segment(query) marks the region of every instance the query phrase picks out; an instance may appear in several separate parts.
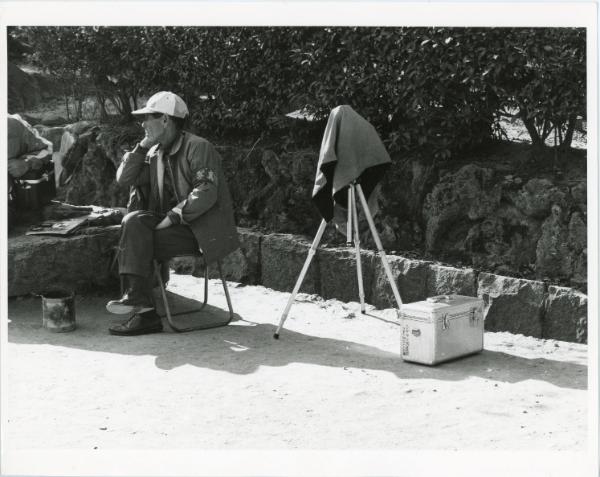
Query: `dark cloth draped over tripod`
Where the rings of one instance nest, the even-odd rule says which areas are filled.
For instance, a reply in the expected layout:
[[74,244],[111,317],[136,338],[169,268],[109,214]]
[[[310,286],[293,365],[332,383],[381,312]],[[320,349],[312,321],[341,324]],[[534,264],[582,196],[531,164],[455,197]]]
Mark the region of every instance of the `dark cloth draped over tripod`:
[[[369,198],[376,198],[377,186],[391,164],[391,159],[374,127],[348,105],[341,105],[331,111],[322,141],[316,178],[313,189],[312,199],[322,217],[328,222],[335,217],[343,217],[340,208],[347,209],[347,194],[348,186],[355,181],[360,184],[367,200],[372,214],[376,212],[375,201]],[[336,223],[338,227],[342,224]]]

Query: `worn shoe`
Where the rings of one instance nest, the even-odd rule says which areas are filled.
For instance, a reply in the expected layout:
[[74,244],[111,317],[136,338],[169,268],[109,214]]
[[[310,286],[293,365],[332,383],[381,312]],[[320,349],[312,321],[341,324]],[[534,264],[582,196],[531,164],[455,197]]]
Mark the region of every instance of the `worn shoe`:
[[124,294],[122,298],[118,300],[112,300],[107,303],[106,308],[108,312],[115,314],[142,313],[149,311],[153,309],[153,304],[145,300],[141,300],[129,291]]
[[153,308],[152,310],[144,313],[136,313],[129,318],[126,322],[109,327],[109,333],[113,335],[124,336],[133,336],[161,332],[163,329],[162,321],[160,317]]
[[112,300],[107,303],[106,308],[110,313],[118,314],[139,313],[144,313],[154,308],[151,292],[148,286],[148,281],[143,277],[135,275],[126,275],[126,278],[130,285],[128,289],[120,299],[116,300]]

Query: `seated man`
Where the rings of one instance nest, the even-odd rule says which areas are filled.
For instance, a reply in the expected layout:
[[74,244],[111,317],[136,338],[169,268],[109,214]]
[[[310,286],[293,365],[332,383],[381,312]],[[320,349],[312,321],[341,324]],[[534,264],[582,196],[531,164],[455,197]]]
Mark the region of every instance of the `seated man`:
[[44,169],[53,169],[52,162],[52,143],[40,136],[38,132],[18,115],[8,115],[7,123],[8,149],[7,159],[8,179],[8,223],[9,229],[15,223],[23,205],[18,203],[18,179],[38,179]]
[[108,311],[119,314],[134,313],[125,323],[110,327],[109,332],[115,335],[137,335],[162,331],[162,322],[155,310],[152,297],[152,259],[166,260],[176,255],[202,253],[207,264],[221,259],[239,247],[237,231],[234,220],[232,202],[223,171],[220,156],[211,143],[205,139],[181,130],[189,109],[180,97],[170,92],[159,92],[151,97],[144,108],[132,112],[142,118],[145,136],[132,151],[125,154],[117,172],[117,183],[127,186],[135,186],[144,191],[145,203],[140,210],[128,213],[123,219],[119,247],[119,272],[128,283],[128,288],[121,299],[110,301],[107,305]]

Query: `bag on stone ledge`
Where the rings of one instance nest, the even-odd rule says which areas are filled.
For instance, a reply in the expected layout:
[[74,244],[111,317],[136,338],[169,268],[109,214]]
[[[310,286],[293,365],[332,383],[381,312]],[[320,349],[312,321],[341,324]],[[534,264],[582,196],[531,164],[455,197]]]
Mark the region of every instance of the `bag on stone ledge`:
[[54,170],[54,164],[50,162],[40,169],[31,171],[19,178],[13,179],[14,193],[16,200],[16,210],[38,210],[51,201],[55,197],[56,193]]

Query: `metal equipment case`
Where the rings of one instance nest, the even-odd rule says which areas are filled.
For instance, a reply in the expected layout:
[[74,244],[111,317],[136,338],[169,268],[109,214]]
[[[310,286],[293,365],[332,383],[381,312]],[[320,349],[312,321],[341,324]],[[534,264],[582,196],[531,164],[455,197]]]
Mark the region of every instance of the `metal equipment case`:
[[405,304],[401,306],[401,355],[403,360],[432,365],[455,358],[481,351],[483,347],[483,333],[484,329],[483,308],[483,300],[475,297],[456,295],[441,295],[421,301]]

